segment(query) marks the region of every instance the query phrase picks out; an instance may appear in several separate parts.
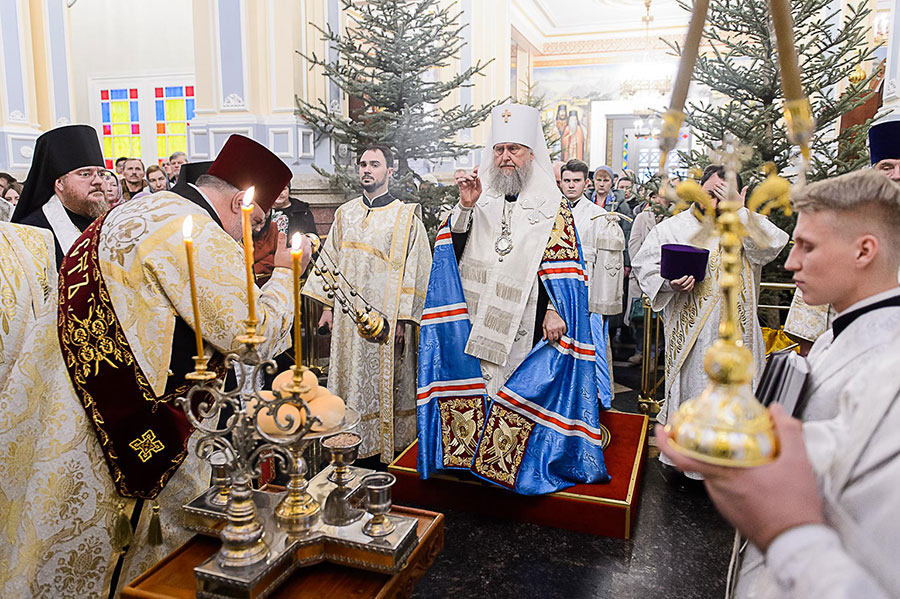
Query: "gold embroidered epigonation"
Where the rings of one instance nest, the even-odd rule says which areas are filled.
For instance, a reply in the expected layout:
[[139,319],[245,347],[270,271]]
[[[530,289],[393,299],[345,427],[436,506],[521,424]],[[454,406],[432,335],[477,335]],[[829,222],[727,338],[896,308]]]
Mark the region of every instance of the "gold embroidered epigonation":
[[473,466],[474,471],[488,479],[508,487],[514,486],[529,438],[534,428],[534,423],[521,415],[495,403],[492,407]]
[[438,405],[441,425],[443,456],[444,467],[456,467],[469,468],[475,453],[477,441],[477,435],[484,423],[484,410],[482,397],[473,398],[438,398]]
[[563,200],[560,209],[557,213],[556,218],[544,255],[544,260],[561,261],[579,261],[579,250],[576,239],[574,218],[567,201]]

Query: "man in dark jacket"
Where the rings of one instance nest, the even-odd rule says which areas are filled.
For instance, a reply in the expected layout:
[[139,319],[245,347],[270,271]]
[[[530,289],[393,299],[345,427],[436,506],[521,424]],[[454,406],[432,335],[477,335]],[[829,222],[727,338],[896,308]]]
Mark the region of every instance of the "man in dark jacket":
[[285,234],[290,241],[294,233],[316,233],[315,223],[308,203],[290,197],[290,186],[286,186],[276,200],[271,211],[271,220],[281,233]]

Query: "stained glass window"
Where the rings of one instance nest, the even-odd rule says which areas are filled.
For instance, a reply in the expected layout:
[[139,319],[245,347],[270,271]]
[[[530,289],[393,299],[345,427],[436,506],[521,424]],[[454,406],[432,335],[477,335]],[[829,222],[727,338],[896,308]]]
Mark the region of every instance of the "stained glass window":
[[138,88],[118,88],[100,90],[101,100],[101,116],[103,145],[105,160],[107,168],[113,168],[115,160],[119,157],[141,157],[140,120],[138,106]]
[[175,152],[187,152],[187,128],[190,120],[194,118],[195,107],[194,86],[168,86],[155,88],[155,102],[157,153],[160,161]]

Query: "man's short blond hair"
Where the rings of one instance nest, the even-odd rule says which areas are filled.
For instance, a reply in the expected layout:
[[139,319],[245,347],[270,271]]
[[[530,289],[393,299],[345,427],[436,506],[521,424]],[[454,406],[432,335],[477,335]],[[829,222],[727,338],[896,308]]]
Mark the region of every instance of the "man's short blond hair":
[[792,197],[794,208],[799,212],[810,212],[831,211],[837,213],[838,218],[849,218],[856,216],[855,221],[862,224],[867,231],[885,236],[885,250],[896,258],[900,249],[900,186],[885,176],[870,169],[865,169],[807,185]]

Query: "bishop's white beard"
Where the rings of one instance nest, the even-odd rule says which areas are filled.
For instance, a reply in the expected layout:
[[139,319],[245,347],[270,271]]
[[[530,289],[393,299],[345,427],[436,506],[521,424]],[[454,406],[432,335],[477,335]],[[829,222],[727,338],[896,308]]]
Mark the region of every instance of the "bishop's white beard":
[[530,161],[521,167],[515,167],[513,171],[507,174],[502,171],[497,165],[492,162],[488,168],[488,174],[491,180],[491,189],[503,196],[511,195],[516,196],[521,192],[532,173],[534,163]]

